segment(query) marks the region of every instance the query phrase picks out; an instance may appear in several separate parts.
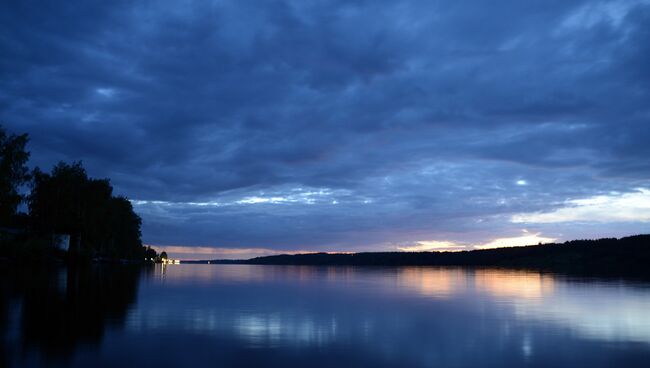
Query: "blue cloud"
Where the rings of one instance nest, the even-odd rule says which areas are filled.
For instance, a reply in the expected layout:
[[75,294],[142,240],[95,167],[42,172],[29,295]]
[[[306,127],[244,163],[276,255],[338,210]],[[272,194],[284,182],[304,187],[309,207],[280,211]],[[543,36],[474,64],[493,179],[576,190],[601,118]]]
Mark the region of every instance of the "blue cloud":
[[[650,73],[650,5],[644,1],[591,2],[587,1],[522,2],[505,0],[487,3],[464,1],[258,1],[154,3],[68,1],[47,3],[25,1],[3,4],[0,13],[0,119],[13,131],[30,133],[33,162],[47,168],[57,161],[82,159],[93,176],[110,177],[118,192],[132,198],[144,220],[144,236],[146,243],[289,249],[374,249],[422,241],[481,242],[521,234],[521,224],[511,222],[513,214],[555,212],[568,201],[615,192],[631,193],[650,186]],[[527,224],[553,238],[569,238],[599,233],[571,230],[568,225]],[[611,233],[647,231],[647,222],[611,223]]]

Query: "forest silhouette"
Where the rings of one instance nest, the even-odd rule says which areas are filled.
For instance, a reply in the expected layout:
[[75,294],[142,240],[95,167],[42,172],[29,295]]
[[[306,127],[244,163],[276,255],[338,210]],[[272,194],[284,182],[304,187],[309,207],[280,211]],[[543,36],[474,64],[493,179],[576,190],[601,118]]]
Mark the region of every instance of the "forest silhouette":
[[286,255],[278,255],[254,258],[246,260],[210,260],[209,263],[223,263],[273,265],[335,265],[358,266],[480,266],[542,269],[572,273],[584,273],[605,275],[650,276],[650,235],[637,235],[623,238],[606,238],[594,240],[575,240],[562,243],[554,243],[517,247],[512,247],[454,252],[376,252],[354,253],[321,253]]

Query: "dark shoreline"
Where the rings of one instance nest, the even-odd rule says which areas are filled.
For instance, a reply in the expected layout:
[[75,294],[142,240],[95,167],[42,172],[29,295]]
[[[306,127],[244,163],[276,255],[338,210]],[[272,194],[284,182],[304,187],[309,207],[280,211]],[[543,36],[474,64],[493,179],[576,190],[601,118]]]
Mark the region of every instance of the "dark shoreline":
[[345,254],[316,253],[312,254],[280,255],[261,257],[243,260],[215,260],[181,261],[185,264],[238,264],[261,265],[299,265],[322,266],[473,266],[519,269],[531,269],[572,274],[650,278],[650,235],[637,235],[618,239],[608,238],[593,240],[577,240],[561,243],[456,252],[372,252]]

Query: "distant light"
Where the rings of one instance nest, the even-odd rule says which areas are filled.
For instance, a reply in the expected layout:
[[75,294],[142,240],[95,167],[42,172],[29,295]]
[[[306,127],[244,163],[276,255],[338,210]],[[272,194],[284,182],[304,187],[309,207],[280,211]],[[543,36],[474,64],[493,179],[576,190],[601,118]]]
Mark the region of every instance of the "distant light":
[[516,183],[516,185],[520,186],[524,186],[528,185],[527,181],[525,180],[517,180]]

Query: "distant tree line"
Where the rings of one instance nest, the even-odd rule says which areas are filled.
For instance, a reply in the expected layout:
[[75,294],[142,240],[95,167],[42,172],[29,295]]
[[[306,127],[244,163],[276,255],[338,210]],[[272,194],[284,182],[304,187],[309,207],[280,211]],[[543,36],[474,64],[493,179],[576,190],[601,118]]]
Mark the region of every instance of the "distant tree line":
[[[517,268],[531,268],[563,273],[611,276],[633,276],[650,278],[650,235],[637,235],[618,239],[610,238],[591,240],[576,240],[559,243],[454,252],[375,252],[344,254],[318,253],[311,254],[279,255],[260,257],[244,260],[211,260],[210,263],[278,265],[347,266],[469,266]],[[209,261],[200,261],[201,264]]]
[[[29,153],[26,149],[28,138],[27,134],[11,135],[0,126],[0,231],[0,238],[5,246],[4,253],[8,253],[6,244],[11,242],[15,253],[26,249],[14,249],[22,244],[28,249],[40,249],[54,242],[57,236],[64,234],[69,236],[69,254],[79,257],[94,258],[139,260],[157,257],[156,251],[149,247],[143,247],[141,239],[141,219],[134,211],[130,201],[122,196],[115,196],[109,179],[98,179],[90,178],[80,162],[66,163],[60,162],[48,173],[36,168],[30,171],[27,166]],[[18,208],[23,203],[27,205],[27,213],[19,213]]]

